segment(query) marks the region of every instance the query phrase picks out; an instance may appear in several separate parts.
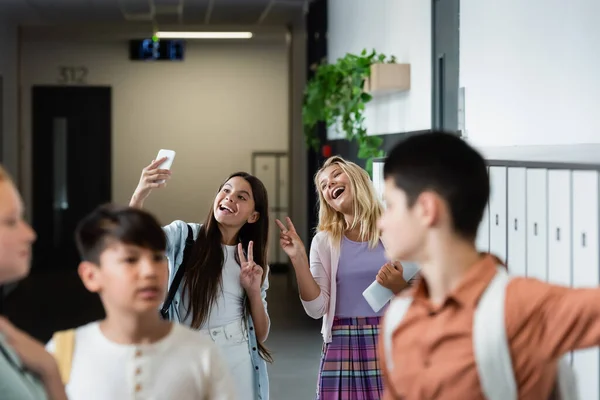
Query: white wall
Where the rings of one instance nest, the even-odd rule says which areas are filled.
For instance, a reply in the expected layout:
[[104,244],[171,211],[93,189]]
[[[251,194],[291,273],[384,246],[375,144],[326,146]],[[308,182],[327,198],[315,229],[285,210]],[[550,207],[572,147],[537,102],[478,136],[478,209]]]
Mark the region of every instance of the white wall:
[[[112,85],[113,193],[113,201],[127,203],[138,181],[141,169],[151,161],[161,147],[177,150],[171,182],[165,190],[154,193],[146,205],[164,222],[179,219],[194,221],[203,220],[220,184],[229,174],[238,170],[251,170],[251,151],[286,151],[288,147],[289,118],[288,55],[285,40],[269,43],[210,43],[188,41],[184,62],[133,62],[128,60],[128,44],[125,40],[94,39],[64,40],[36,38],[29,34],[23,42],[22,61],[23,109],[22,118],[25,149],[22,167],[26,178],[30,179],[31,150],[31,86],[37,84],[56,84],[58,65],[86,65],[89,69],[89,85]],[[25,189],[26,200],[30,200],[30,188],[28,184]]]
[[600,2],[596,0],[549,1],[545,0],[462,0],[460,16],[460,85],[466,88],[465,114],[467,131],[470,141],[479,146],[550,145],[588,143],[600,143],[600,114],[599,110],[600,78],[599,74],[600,56],[598,49],[600,30],[597,19],[600,14]]
[[[328,58],[331,63],[346,53],[360,53],[364,48],[397,57],[398,63],[411,63],[411,89],[407,92],[376,97],[367,105],[366,114],[367,129],[370,134],[385,134],[427,129],[431,129],[431,104],[432,100],[431,71],[431,0],[328,0]],[[329,138],[333,138],[335,133],[330,131]]]
[[13,176],[16,181],[18,177],[18,88],[17,82],[18,54],[18,41],[17,26],[9,22],[0,20],[0,74],[3,78],[3,96],[1,104],[3,105],[2,116],[2,163]]

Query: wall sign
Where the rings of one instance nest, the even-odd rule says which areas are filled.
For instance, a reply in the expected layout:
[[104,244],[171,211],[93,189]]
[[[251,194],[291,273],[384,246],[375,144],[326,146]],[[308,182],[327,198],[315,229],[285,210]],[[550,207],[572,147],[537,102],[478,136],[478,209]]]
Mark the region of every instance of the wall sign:
[[82,85],[87,83],[88,68],[84,66],[58,66],[58,84],[78,84]]

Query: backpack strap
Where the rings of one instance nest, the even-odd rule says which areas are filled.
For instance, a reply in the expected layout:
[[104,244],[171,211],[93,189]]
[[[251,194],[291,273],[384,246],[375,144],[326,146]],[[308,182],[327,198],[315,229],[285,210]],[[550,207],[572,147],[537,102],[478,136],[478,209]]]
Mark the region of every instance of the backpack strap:
[[385,361],[387,370],[390,371],[394,368],[392,356],[393,352],[392,339],[394,331],[396,330],[401,323],[407,311],[412,303],[412,297],[396,297],[391,300],[383,321],[383,335],[385,354]]
[[474,314],[473,329],[473,338],[474,352],[481,388],[487,400],[517,400],[518,394],[506,332],[505,323],[505,310],[506,288],[511,278],[503,267],[499,266],[496,274],[481,296]]
[[579,400],[580,398],[577,383],[577,377],[574,370],[569,361],[563,357],[558,361],[555,389],[555,399],[560,400]]
[[57,363],[62,381],[65,385],[69,382],[75,345],[75,328],[63,331],[55,332],[52,339],[54,343],[54,357]]
[[191,226],[187,223],[188,233],[185,244],[182,262],[181,262],[169,289],[166,299],[160,311],[162,318],[168,320],[170,319],[169,313],[169,309],[178,290],[182,280],[185,273],[185,268],[194,243],[193,230]]

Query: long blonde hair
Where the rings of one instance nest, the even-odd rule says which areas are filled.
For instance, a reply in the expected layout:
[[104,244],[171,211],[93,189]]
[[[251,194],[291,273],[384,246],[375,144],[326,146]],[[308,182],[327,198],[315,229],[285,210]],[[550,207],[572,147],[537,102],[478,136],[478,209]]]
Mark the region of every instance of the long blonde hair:
[[[319,219],[317,230],[327,232],[331,235],[332,241],[335,245],[339,244],[345,232],[360,226],[360,241],[369,241],[369,247],[374,248],[378,245],[380,238],[380,233],[377,227],[377,221],[382,214],[383,208],[375,192],[374,188],[367,172],[356,164],[345,160],[339,156],[333,156],[328,159],[315,175],[314,181],[319,198]],[[350,227],[346,222],[343,214],[335,210],[326,202],[318,181],[322,171],[336,164],[348,177],[353,194],[352,205],[354,218]]]

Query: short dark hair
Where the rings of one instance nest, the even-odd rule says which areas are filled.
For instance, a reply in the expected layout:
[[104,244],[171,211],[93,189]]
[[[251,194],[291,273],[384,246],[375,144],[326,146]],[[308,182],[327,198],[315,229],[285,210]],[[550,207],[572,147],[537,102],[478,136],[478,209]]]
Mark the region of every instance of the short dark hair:
[[156,251],[166,251],[166,236],[157,220],[149,213],[139,209],[106,204],[97,208],[81,220],[76,229],[76,242],[79,253],[83,260],[99,264],[101,253],[113,242],[120,242],[126,244],[138,246]]
[[412,136],[397,144],[389,154],[384,165],[384,179],[392,178],[397,187],[406,193],[409,206],[412,206],[420,194],[426,191],[434,191],[448,204],[454,229],[457,234],[469,240],[475,239],[489,196],[490,189],[485,160],[481,155],[463,140],[454,134],[437,131]]

